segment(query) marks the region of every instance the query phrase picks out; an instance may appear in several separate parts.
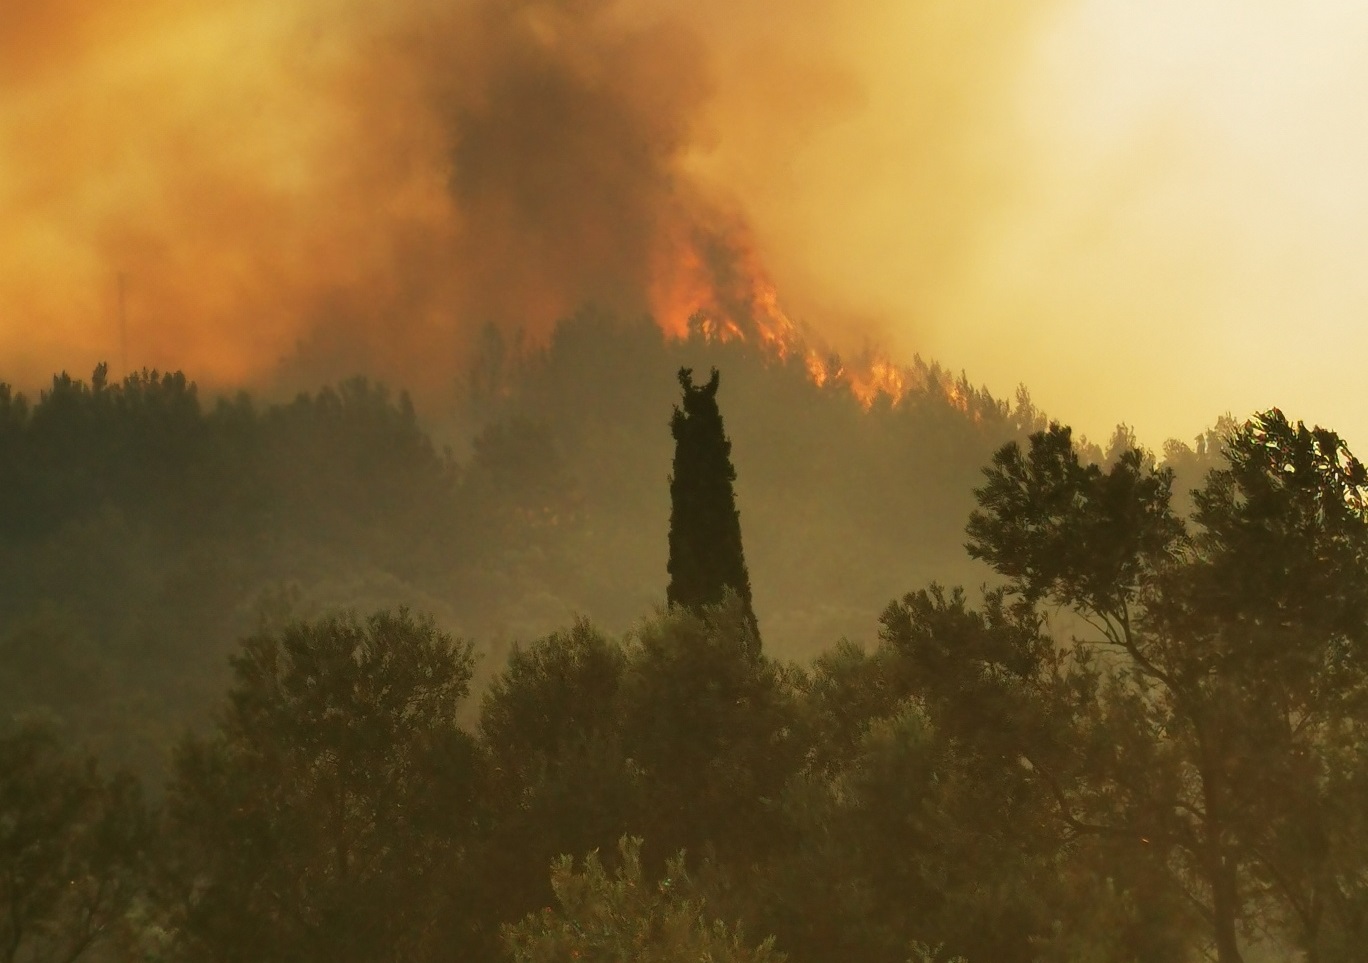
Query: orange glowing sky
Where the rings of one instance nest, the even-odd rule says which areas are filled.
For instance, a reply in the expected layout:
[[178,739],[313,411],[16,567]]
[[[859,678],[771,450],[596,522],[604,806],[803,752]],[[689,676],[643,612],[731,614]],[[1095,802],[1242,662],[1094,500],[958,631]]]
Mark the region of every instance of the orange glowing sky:
[[[895,358],[921,352],[1006,397],[1023,381],[1041,407],[1097,439],[1124,420],[1150,445],[1268,405],[1337,429],[1368,451],[1368,413],[1359,399],[1359,366],[1368,353],[1368,68],[1368,9],[1352,3],[1269,0],[1046,0],[1009,5],[987,0],[766,0],[507,0],[405,0],[384,4],[359,0],[57,0],[0,6],[0,378],[31,388],[49,371],[120,360],[119,277],[124,277],[129,364],[181,368],[211,385],[260,382],[295,356],[319,372],[371,363],[397,379],[423,377],[423,365],[454,363],[475,320],[558,312],[578,297],[611,300],[669,259],[687,228],[746,223],[790,312],[839,344],[884,343]],[[503,130],[509,112],[535,114],[536,83],[572,76],[569,123],[556,110]],[[578,167],[529,157],[551,142]],[[621,131],[631,150],[596,150]],[[629,290],[617,307],[640,307]]]

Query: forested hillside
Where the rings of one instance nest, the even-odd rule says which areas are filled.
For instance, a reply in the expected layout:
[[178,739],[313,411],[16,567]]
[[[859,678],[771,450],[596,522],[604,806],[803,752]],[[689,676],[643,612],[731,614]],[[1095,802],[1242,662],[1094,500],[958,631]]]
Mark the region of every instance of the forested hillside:
[[[980,593],[930,584],[884,606],[875,645],[837,644],[804,665],[767,653],[742,597],[655,612],[620,634],[581,619],[514,647],[478,694],[474,647],[407,609],[265,619],[234,648],[214,723],[177,737],[161,803],[149,807],[132,775],[105,775],[47,723],[21,719],[0,733],[0,855],[14,871],[0,877],[0,932],[9,962],[44,958],[185,961],[693,961],[1113,963],[1359,959],[1368,915],[1363,831],[1368,624],[1368,472],[1332,432],[1304,427],[1273,410],[1229,430],[1215,467],[1191,494],[1175,498],[1175,474],[1132,447],[1103,465],[1083,457],[1068,429],[1054,426],[996,449],[974,494],[966,545],[1003,583]],[[1058,631],[1059,612],[1072,614],[1076,631]]]
[[[870,963],[1157,963],[1357,960],[1368,933],[1365,728],[1368,724],[1368,473],[1334,433],[1291,422],[1276,409],[1153,456],[1120,429],[1105,450],[1042,418],[1023,396],[1010,407],[926,365],[906,370],[913,390],[866,408],[845,389],[816,386],[805,367],[706,339],[666,342],[650,328],[583,317],[567,324],[546,351],[517,351],[492,336],[451,409],[420,417],[406,397],[360,379],[283,402],[203,398],[182,374],[57,379],[35,402],[1,393],[4,514],[0,866],[0,959],[406,963],[447,960]],[[722,532],[721,569],[688,568],[689,594],[664,607],[667,528],[695,526],[670,538],[672,562],[709,555],[704,529]],[[679,510],[698,484],[712,507]],[[703,385],[680,367],[723,369]]]
[[62,374],[35,400],[0,388],[0,698],[12,709],[46,709],[69,723],[80,736],[151,773],[183,724],[201,724],[225,682],[225,655],[263,619],[405,604],[432,614],[443,628],[475,641],[480,679],[497,670],[509,644],[544,634],[582,614],[617,632],[664,602],[671,446],[668,423],[682,363],[724,370],[723,400],[736,453],[738,495],[759,615],[769,647],[780,656],[812,656],[843,637],[872,638],[877,612],[892,596],[930,579],[979,582],[959,548],[977,474],[992,449],[1040,421],[1030,406],[1012,409],[931,367],[912,370],[922,383],[894,406],[885,399],[866,411],[843,386],[817,387],[799,361],[783,363],[740,344],[667,341],[650,323],[624,324],[586,315],[563,324],[546,350],[520,350],[490,332],[474,365],[452,375],[454,404],[418,413],[403,394],[360,378],[284,400],[204,397],[187,374],[145,372],[114,382],[102,368],[86,381]]

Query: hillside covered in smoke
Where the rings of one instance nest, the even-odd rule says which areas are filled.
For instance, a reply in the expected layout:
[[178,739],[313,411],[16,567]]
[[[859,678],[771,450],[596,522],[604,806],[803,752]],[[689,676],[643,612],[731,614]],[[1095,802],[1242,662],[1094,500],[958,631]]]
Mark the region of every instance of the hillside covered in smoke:
[[443,628],[472,639],[497,667],[507,644],[539,636],[582,614],[617,632],[663,603],[671,442],[668,427],[680,366],[722,370],[721,400],[738,472],[738,498],[757,611],[769,650],[780,657],[807,657],[840,639],[871,637],[877,614],[890,599],[929,580],[975,583],[985,578],[962,557],[963,526],[981,466],[994,448],[1041,422],[1027,400],[1013,408],[930,365],[907,370],[912,386],[896,405],[884,395],[867,410],[843,383],[818,386],[801,360],[780,361],[742,343],[666,339],[650,322],[621,323],[586,313],[561,325],[547,349],[520,349],[489,328],[475,364],[458,378],[462,404],[419,413],[405,395],[359,378],[278,403],[248,397],[208,398],[185,375],[144,373],[115,384],[99,369],[90,382],[62,376],[32,402],[7,390],[0,420],[0,527],[6,545],[0,575],[0,692],[10,708],[52,710],[82,733],[152,765],[169,735],[200,715],[222,686],[225,652],[258,622],[346,607],[361,610],[404,604],[435,614]]

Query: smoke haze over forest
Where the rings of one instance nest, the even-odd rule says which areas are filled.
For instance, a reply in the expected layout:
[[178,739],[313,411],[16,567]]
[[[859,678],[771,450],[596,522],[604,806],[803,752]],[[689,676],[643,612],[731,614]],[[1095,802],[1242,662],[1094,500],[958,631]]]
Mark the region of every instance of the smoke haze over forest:
[[[554,323],[589,302],[628,317],[648,311],[674,333],[697,308],[742,324],[775,294],[789,315],[847,354],[880,344],[899,362],[919,351],[1006,393],[1023,380],[1047,408],[1097,436],[1126,420],[1149,442],[1193,435],[1226,409],[1241,414],[1276,400],[1360,436],[1347,391],[1357,335],[1327,354],[1368,305],[1355,265],[1366,247],[1359,172],[1368,150],[1352,111],[1367,80],[1353,53],[1368,23],[1350,4],[1252,11],[1220,0],[1130,8],[1105,0],[1021,4],[804,1],[784,6],[662,2],[358,3],[139,0],[117,4],[9,4],[0,15],[0,376],[32,388],[58,368],[184,368],[208,386],[312,385],[361,370],[440,399],[487,321],[543,341]],[[1292,323],[1308,345],[1289,349],[1279,332]]]
[[0,963],[53,959],[374,963],[602,958],[733,963],[1192,963],[1359,963],[1368,929],[1368,470],[1360,360],[1368,350],[1368,134],[1368,14],[1355,5],[1101,0],[728,0],[0,0],[0,868]]

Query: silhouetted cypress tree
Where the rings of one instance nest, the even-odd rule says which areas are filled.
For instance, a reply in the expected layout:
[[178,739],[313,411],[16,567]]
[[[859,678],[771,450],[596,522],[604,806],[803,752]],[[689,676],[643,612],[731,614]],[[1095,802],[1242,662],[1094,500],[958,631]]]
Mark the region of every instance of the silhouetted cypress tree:
[[671,510],[667,598],[669,605],[696,609],[721,602],[725,589],[730,587],[743,603],[747,619],[758,642],[758,628],[752,607],[751,589],[743,552],[739,519],[732,485],[736,475],[730,459],[731,443],[726,436],[716,398],[720,378],[716,368],[705,386],[694,386],[691,369],[681,368],[678,377],[683,390],[683,405],[674,409],[671,426],[676,445],[671,482]]

